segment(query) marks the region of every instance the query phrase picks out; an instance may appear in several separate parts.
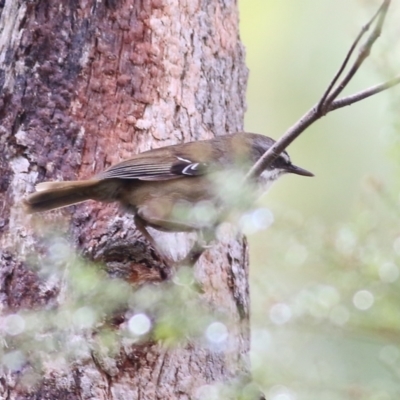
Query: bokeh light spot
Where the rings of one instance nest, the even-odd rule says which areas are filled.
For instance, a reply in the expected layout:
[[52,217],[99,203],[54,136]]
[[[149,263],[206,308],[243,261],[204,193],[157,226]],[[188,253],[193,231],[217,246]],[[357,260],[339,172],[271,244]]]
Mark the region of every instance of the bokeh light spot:
[[150,330],[151,326],[151,321],[147,315],[143,313],[138,313],[133,316],[129,319],[128,326],[130,331],[134,334],[139,336],[142,335],[146,334]]
[[286,323],[291,319],[292,315],[292,311],[290,307],[286,304],[284,303],[278,303],[276,304],[275,304],[270,308],[269,315],[271,322],[275,324],[276,325],[282,325]]
[[353,303],[356,308],[360,310],[366,310],[370,308],[373,304],[374,302],[374,298],[373,294],[369,291],[365,290],[361,290],[357,292],[356,292],[353,297]]
[[295,392],[294,392],[288,388],[282,385],[274,385],[269,391],[269,396],[268,398],[272,400],[296,400],[297,396],[296,396]]
[[228,331],[226,327],[223,323],[219,322],[213,322],[207,327],[206,332],[206,336],[208,340],[209,341],[213,343],[219,344],[224,342],[227,339],[228,335]]
[[17,350],[16,350],[5,354],[2,358],[2,364],[12,371],[20,370],[24,364],[26,360],[24,355],[21,351]]
[[392,283],[396,281],[399,277],[399,270],[397,266],[393,263],[388,262],[383,264],[379,267],[379,276],[382,282],[388,283]]
[[195,392],[194,396],[195,400],[219,400],[220,396],[219,391],[217,387],[212,385],[202,385],[204,386],[200,386]]
[[240,219],[239,223],[242,230],[247,235],[255,233],[261,230],[265,230],[273,224],[274,220],[274,216],[272,212],[266,208],[259,208],[252,211],[245,213]]
[[72,317],[73,321],[74,324],[78,327],[83,329],[92,327],[95,322],[95,314],[94,310],[90,307],[85,306],[78,309],[74,312]]
[[336,238],[335,245],[338,251],[345,255],[350,255],[353,251],[356,245],[356,237],[354,233],[348,228],[344,228],[340,229],[338,233]]
[[5,317],[4,322],[4,328],[7,334],[14,336],[21,334],[25,329],[25,320],[20,315],[16,314],[12,314]]

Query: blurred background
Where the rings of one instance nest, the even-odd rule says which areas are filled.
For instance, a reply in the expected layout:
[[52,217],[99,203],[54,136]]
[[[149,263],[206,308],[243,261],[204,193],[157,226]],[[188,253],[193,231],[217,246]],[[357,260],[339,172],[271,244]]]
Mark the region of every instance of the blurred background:
[[[250,283],[252,307],[252,343],[251,358],[254,380],[269,400],[396,400],[400,398],[400,182],[398,178],[400,171],[400,86],[347,108],[335,111],[316,123],[296,140],[288,150],[294,163],[315,173],[314,179],[288,175],[281,179],[253,210],[242,216],[240,223],[250,242]],[[0,367],[21,371],[27,360],[36,368],[24,372],[23,383],[31,386],[40,381],[42,364],[41,352],[47,356],[56,355],[52,363],[61,369],[69,366],[63,360],[73,360],[86,354],[92,357],[91,348],[98,348],[106,359],[118,354],[121,343],[138,343],[150,337],[171,345],[180,345],[193,335],[202,335],[211,346],[225,347],[230,333],[223,316],[211,314],[200,297],[192,269],[179,268],[174,279],[175,285],[146,285],[134,292],[127,282],[107,279],[96,264],[89,263],[74,253],[68,240],[61,235],[67,230],[57,222],[57,226],[48,226],[41,245],[49,251],[47,256],[32,254],[28,263],[38,276],[55,286],[63,282],[58,309],[25,310],[5,316],[0,322],[0,330],[6,334],[0,344]],[[311,107],[317,102],[342,62],[353,40],[381,3],[375,0],[337,0],[333,1],[297,0],[240,0],[241,38],[246,47],[249,76],[245,130],[265,134],[277,139]],[[371,55],[344,94],[350,94],[397,75],[400,69],[400,23],[400,0],[393,0],[383,34],[374,47]],[[218,386],[214,395],[205,394],[201,400],[233,399],[254,400],[254,386],[250,383],[243,391],[239,381],[227,397]],[[119,313],[128,306],[126,330],[109,329],[105,315]],[[77,340],[77,332],[96,330],[90,342]]]
[[[315,178],[288,176],[279,181],[260,203],[258,213],[253,215],[253,225],[246,223],[251,252],[251,279],[253,340],[252,359],[255,377],[270,400],[326,399],[398,399],[400,394],[400,291],[398,261],[400,255],[399,202],[399,120],[396,112],[400,91],[398,87],[349,107],[334,112],[316,123],[296,140],[288,149],[294,163],[315,173]],[[362,27],[376,11],[381,2],[356,0],[317,1],[309,0],[240,0],[241,38],[246,48],[247,65],[250,71],[247,98],[246,131],[262,133],[277,139],[311,107],[317,102],[342,62],[352,42]],[[385,80],[399,72],[398,19],[400,15],[399,4],[395,0],[382,36],[376,44],[371,55],[344,94],[350,94]]]

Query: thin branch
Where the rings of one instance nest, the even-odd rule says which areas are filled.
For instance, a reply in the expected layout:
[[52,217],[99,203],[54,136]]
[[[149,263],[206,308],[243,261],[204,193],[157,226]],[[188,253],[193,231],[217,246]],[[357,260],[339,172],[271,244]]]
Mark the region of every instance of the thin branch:
[[328,97],[322,106],[322,110],[325,109],[329,109],[329,105],[334,101],[347,85],[359,69],[364,61],[366,60],[370,53],[372,47],[375,42],[379,37],[382,31],[383,25],[385,21],[389,5],[390,5],[390,0],[385,0],[378,11],[375,17],[378,16],[378,20],[376,25],[370,36],[367,39],[365,43],[361,48],[357,57],[353,65],[350,70],[338,86]]
[[318,103],[318,111],[321,112],[327,98],[330,94],[334,86],[342,74],[350,59],[356,47],[363,36],[370,28],[373,23],[380,13],[385,3],[382,3],[381,7],[377,11],[368,23],[363,26],[360,32],[354,41],[345,58],[345,59],[336,74]]
[[348,106],[388,89],[400,83],[400,75],[397,76],[383,83],[376,85],[364,90],[349,96],[344,97],[340,99],[335,100],[329,107],[329,111],[335,110],[343,107]]
[[248,173],[245,178],[246,181],[256,177],[260,175],[265,169],[269,165],[278,157],[280,153],[284,151],[300,134],[319,118],[317,112],[317,106],[315,106],[307,112],[304,116],[285,132],[286,133],[267,150],[263,155],[253,166]]
[[[391,0],[384,0],[382,4],[377,12],[367,25],[365,25],[351,47],[341,67],[317,104],[313,107],[291,127],[285,133],[253,166],[246,176],[246,180],[250,180],[260,175],[265,168],[271,164],[297,137],[316,121],[331,111],[347,106],[392,87],[400,83],[400,76],[394,78],[388,81],[364,90],[358,93],[336,100],[337,97],[352,79],[364,61],[369,55],[372,47],[376,40],[380,36]],[[339,78],[348,62],[349,59],[360,39],[370,26],[377,18],[377,22],[375,27],[360,50],[359,54],[349,71],[335,90],[331,93],[333,87]]]

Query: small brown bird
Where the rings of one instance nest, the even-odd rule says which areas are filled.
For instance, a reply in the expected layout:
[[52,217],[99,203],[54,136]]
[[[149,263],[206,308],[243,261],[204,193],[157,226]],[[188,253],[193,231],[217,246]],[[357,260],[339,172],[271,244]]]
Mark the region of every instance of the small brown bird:
[[[197,203],[213,207],[216,214],[226,202],[220,188],[225,187],[226,181],[233,180],[227,183],[240,188],[241,182],[236,180],[238,175],[232,175],[236,171],[245,174],[256,161],[275,143],[273,139],[262,135],[249,133],[237,133],[230,135],[217,137],[213,139],[169,146],[140,153],[128,160],[119,163],[88,180],[59,182],[44,182],[36,185],[37,192],[24,199],[27,212],[32,213],[63,207],[91,199],[103,202],[118,202],[135,215],[135,225],[149,240],[153,241],[145,227],[149,227],[164,231],[189,231],[205,229],[205,224],[190,212]],[[256,184],[263,189],[267,188],[280,176],[286,173],[292,173],[305,176],[313,176],[313,174],[292,164],[287,153],[283,152],[257,179]],[[184,216],[179,215],[179,210],[185,210]],[[213,225],[219,222],[217,215]]]

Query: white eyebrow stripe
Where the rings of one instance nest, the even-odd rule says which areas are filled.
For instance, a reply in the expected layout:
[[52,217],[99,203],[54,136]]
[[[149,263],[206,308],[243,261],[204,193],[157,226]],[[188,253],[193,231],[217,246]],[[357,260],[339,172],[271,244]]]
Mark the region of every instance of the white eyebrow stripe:
[[290,157],[287,153],[283,152],[279,155],[287,162],[291,162],[291,161]]
[[178,160],[183,161],[188,163],[192,163],[193,162],[187,159],[185,159],[181,157],[177,157]]

